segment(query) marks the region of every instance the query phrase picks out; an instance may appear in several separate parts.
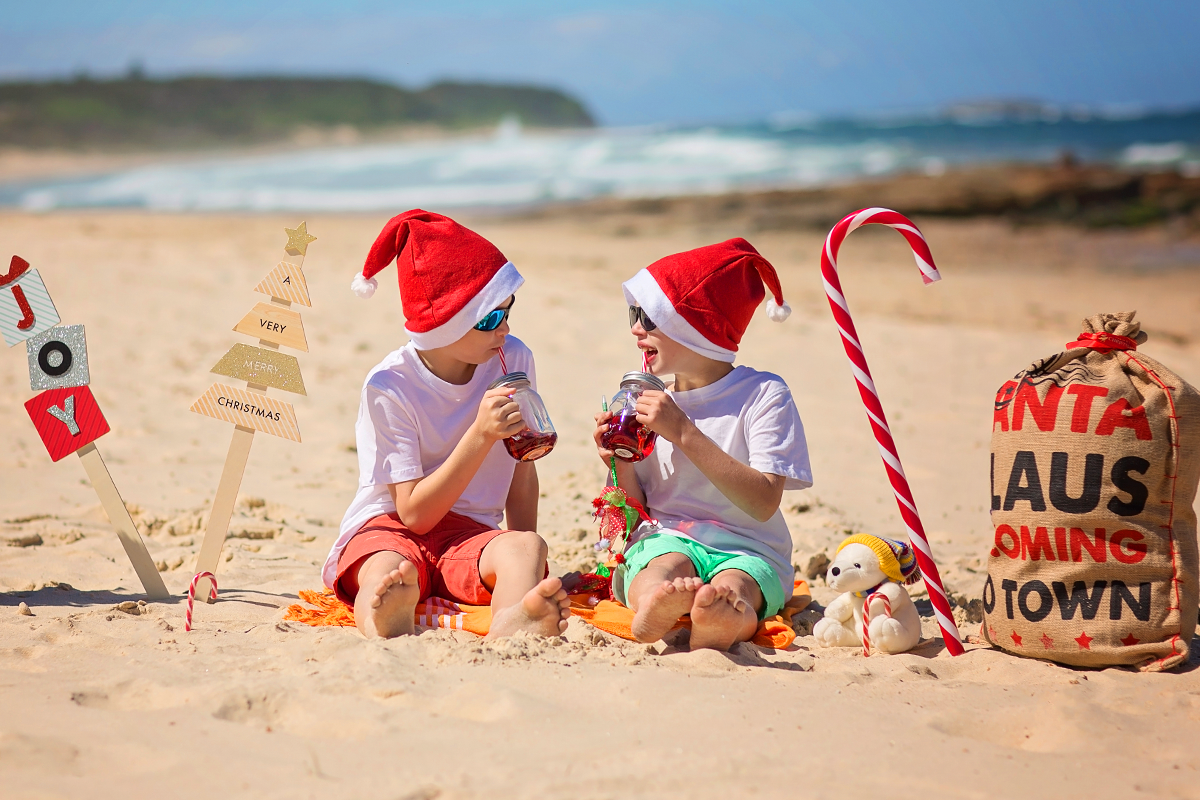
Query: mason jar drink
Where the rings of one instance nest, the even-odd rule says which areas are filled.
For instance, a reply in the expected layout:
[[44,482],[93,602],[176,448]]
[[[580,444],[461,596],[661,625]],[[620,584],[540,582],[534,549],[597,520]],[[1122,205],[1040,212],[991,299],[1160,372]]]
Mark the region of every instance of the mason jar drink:
[[513,458],[519,461],[534,461],[548,454],[554,447],[557,441],[557,434],[542,400],[533,389],[526,373],[518,371],[506,374],[491,384],[488,389],[504,387],[514,389],[511,398],[518,406],[526,427],[504,440],[506,449]]
[[612,451],[618,459],[629,462],[641,461],[652,453],[657,435],[636,420],[636,403],[641,394],[647,390],[665,391],[665,385],[658,377],[646,372],[629,372],[623,376],[619,389],[609,405],[609,410],[613,415],[606,430],[601,436],[601,443],[604,448]]

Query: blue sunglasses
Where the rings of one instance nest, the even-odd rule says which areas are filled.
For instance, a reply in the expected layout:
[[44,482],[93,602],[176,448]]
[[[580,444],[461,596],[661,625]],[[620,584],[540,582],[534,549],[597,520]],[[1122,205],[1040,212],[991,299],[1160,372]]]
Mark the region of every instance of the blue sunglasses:
[[496,330],[508,318],[513,306],[515,303],[515,296],[513,296],[509,305],[505,308],[499,308],[490,312],[479,322],[474,327],[475,331],[490,332]]

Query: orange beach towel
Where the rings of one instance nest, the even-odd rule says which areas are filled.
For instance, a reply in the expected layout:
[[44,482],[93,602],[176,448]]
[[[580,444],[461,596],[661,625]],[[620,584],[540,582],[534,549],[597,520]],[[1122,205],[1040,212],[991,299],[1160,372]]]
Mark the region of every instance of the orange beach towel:
[[[470,606],[435,597],[420,602],[415,609],[417,630],[428,630],[441,628],[467,631],[483,636],[489,631],[491,619],[490,607],[484,606]],[[314,626],[354,626],[353,610],[338,599],[329,590],[317,591],[301,590],[298,596],[311,607],[294,604],[287,609],[284,619]],[[602,600],[596,605],[590,604],[590,595],[571,595],[571,613],[601,630],[628,640],[635,640],[630,630],[634,613],[622,604],[609,600]],[[781,614],[762,621],[751,641],[755,645],[785,650],[796,638],[790,623],[792,615],[805,609],[811,602],[811,593],[805,580],[795,580],[794,594]],[[690,619],[681,617],[675,628],[690,627]]]

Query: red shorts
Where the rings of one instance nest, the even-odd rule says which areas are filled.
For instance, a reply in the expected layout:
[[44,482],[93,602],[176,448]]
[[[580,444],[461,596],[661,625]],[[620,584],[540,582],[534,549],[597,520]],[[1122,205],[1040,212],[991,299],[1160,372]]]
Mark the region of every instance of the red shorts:
[[345,603],[352,605],[359,589],[356,566],[376,552],[389,551],[398,553],[417,567],[421,599],[436,596],[471,605],[489,606],[492,594],[482,583],[479,568],[479,562],[483,549],[497,536],[506,531],[496,530],[460,514],[449,512],[434,528],[424,535],[417,535],[406,528],[395,513],[372,518],[352,537],[339,557],[334,588],[336,595]]

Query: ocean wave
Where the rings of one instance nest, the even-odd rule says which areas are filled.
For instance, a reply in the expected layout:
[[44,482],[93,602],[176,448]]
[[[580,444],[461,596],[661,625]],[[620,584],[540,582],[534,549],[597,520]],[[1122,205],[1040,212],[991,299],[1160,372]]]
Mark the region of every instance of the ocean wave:
[[[801,115],[783,115],[760,125],[610,129],[556,133],[526,133],[509,121],[493,135],[426,141],[360,145],[251,156],[231,156],[145,166],[96,177],[0,187],[0,204],[38,211],[77,207],[133,207],[167,211],[274,210],[368,211],[414,205],[444,208],[518,206],[602,197],[648,197],[826,185],[907,170],[937,175],[953,165],[986,161],[1051,161],[1066,149],[1083,158],[1137,166],[1193,164],[1200,149],[1200,114],[1132,119],[1048,122],[974,125],[959,120],[900,125],[899,120],[821,121]],[[959,114],[980,113],[992,110],[971,108]]]

